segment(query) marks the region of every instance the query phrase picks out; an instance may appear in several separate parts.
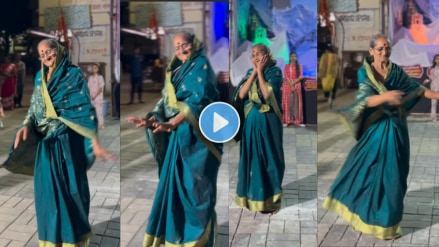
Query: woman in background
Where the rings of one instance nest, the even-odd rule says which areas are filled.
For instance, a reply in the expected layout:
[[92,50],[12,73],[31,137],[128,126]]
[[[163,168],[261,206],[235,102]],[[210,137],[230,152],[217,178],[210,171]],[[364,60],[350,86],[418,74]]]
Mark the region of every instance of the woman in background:
[[[439,54],[436,54],[433,59],[432,65],[427,71],[427,75],[429,78],[424,81],[424,84],[430,83],[430,89],[435,92],[439,92]],[[433,122],[436,122],[437,120],[436,116],[437,112],[437,100],[432,98],[431,103],[431,113],[430,115]]]
[[284,72],[285,76],[283,85],[282,86],[282,97],[283,119],[283,127],[286,127],[291,124],[303,126],[303,105],[302,96],[301,81],[303,78],[303,70],[297,59],[297,54],[294,52],[290,52],[290,63],[285,65]]
[[0,71],[4,78],[2,86],[1,95],[2,103],[4,111],[5,110],[10,110],[14,109],[14,100],[16,92],[17,75],[18,71],[17,66],[11,61],[14,61],[11,53],[4,58],[4,62],[0,67]]
[[98,121],[98,124],[100,129],[104,129],[103,103],[103,92],[105,83],[100,71],[100,65],[97,63],[92,66],[92,70],[93,74],[88,78],[88,87],[90,94],[92,102],[92,105],[95,107]]

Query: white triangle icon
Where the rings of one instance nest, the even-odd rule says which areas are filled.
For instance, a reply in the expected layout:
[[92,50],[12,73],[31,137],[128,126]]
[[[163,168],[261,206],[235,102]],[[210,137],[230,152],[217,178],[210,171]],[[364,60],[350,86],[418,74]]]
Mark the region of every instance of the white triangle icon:
[[214,133],[218,131],[229,124],[229,121],[228,121],[220,115],[215,112],[214,111],[213,131]]

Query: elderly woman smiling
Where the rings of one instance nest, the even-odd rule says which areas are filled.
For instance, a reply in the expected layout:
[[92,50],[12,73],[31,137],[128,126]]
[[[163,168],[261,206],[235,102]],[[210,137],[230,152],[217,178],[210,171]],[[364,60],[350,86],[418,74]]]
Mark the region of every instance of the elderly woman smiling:
[[207,58],[204,54],[203,44],[191,34],[181,33],[174,37],[175,56],[171,61],[166,72],[165,86],[162,93],[163,96],[154,109],[145,118],[129,117],[128,121],[146,129],[147,137],[154,155],[159,165],[159,182],[144,239],[144,246],[159,246],[163,244],[171,246],[214,246],[215,240],[216,215],[215,211],[216,195],[216,181],[222,153],[222,145],[213,143],[205,139],[201,134],[198,124],[199,117],[203,109],[209,104],[219,100],[214,73]]

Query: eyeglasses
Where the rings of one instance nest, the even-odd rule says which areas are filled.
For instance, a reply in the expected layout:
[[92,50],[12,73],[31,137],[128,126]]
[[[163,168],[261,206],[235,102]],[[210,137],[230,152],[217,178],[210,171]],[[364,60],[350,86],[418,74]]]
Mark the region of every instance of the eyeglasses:
[[391,47],[382,47],[378,48],[373,48],[380,53],[382,53],[385,49],[386,52],[390,52],[391,51]]
[[189,45],[188,43],[184,43],[179,46],[176,46],[175,49],[175,51],[177,51],[186,49]]
[[40,60],[46,58],[44,57],[49,56],[55,52],[55,49],[49,49],[45,51],[44,50],[43,54],[40,54]]

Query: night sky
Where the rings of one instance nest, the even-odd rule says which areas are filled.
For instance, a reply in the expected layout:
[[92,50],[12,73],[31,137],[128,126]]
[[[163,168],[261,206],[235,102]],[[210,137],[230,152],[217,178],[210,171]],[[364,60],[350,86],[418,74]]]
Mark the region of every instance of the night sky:
[[32,26],[32,11],[29,7],[29,0],[14,0],[10,1],[7,1],[7,3],[3,3],[0,9],[0,30],[5,30],[9,34],[15,34],[24,31]]

